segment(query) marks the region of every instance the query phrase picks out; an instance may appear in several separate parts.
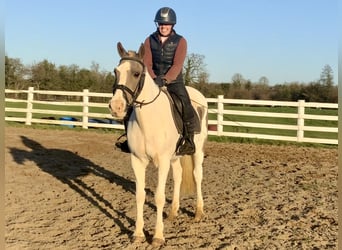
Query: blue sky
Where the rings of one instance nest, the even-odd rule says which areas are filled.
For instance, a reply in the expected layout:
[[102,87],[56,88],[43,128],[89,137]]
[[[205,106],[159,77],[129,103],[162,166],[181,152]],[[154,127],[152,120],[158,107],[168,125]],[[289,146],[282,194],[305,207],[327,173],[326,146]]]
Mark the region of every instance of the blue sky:
[[8,57],[20,59],[26,66],[46,59],[57,66],[75,64],[83,68],[90,68],[92,62],[98,63],[102,71],[112,71],[119,61],[115,44],[120,40],[126,49],[136,50],[149,34],[155,31],[154,16],[159,7],[170,6],[177,12],[177,24],[174,29],[188,40],[188,52],[203,55],[210,82],[230,82],[233,75],[238,73],[255,83],[263,76],[268,77],[270,85],[292,81],[307,82],[318,80],[325,64],[329,64],[333,68],[335,84],[337,83],[338,45],[338,0],[215,0],[207,1],[185,0],[122,1],[108,0],[6,0],[5,5],[5,52]]

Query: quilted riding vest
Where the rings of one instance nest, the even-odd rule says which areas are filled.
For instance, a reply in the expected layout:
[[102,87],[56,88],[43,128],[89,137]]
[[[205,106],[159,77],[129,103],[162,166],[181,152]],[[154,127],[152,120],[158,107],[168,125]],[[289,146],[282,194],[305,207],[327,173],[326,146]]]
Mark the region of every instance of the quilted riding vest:
[[[158,32],[154,32],[154,33],[150,35],[150,43],[152,54],[153,60],[153,64],[152,68],[154,72],[157,76],[164,75],[166,74],[173,64],[174,55],[179,42],[182,37],[174,32],[173,32],[163,44],[159,41]],[[183,75],[181,71],[177,77],[172,83],[179,82],[183,83]]]

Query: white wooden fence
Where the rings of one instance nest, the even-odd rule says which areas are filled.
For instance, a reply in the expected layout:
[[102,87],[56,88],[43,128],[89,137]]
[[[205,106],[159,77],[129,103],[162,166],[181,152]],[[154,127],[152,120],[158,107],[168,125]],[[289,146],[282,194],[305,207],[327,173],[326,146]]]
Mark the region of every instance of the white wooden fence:
[[[338,144],[337,135],[336,139],[318,138],[314,138],[304,137],[306,131],[338,133],[338,127],[308,126],[305,125],[305,119],[313,120],[338,121],[338,115],[312,115],[304,113],[306,108],[338,109],[338,104],[330,103],[320,103],[306,102],[300,99],[298,102],[276,101],[253,100],[233,99],[225,99],[221,95],[216,98],[207,98],[209,105],[208,114],[216,114],[217,119],[208,119],[209,135],[277,140],[315,143],[334,144]],[[123,129],[123,125],[113,122],[110,113],[104,113],[90,112],[89,107],[108,108],[108,102],[103,103],[93,102],[89,101],[91,97],[100,97],[110,99],[112,93],[93,93],[86,89],[82,92],[50,91],[35,90],[31,87],[27,90],[15,90],[5,89],[6,99],[5,116],[5,121],[24,122],[27,126],[33,123],[48,124],[56,124],[72,126],[80,126],[85,129],[92,127],[104,128]],[[286,118],[297,119],[296,125],[232,121],[228,119],[229,115],[236,116]],[[283,107],[295,107],[298,112],[294,113],[265,112],[224,109],[228,105],[233,105]],[[260,128],[284,130],[292,130],[296,131],[296,136],[275,135],[256,133],[227,132],[225,127],[256,128]],[[39,95],[52,96],[77,97],[82,101],[61,101],[51,100],[47,101],[35,100],[35,94]],[[55,105],[56,106],[81,107],[81,111],[69,111],[34,108],[34,104],[48,104],[50,108]],[[80,117],[77,119],[68,121],[67,119],[47,119],[52,115],[56,115],[60,117]],[[24,108],[17,108],[7,107],[10,102],[15,103],[25,103]],[[10,94],[25,94],[26,98],[7,98]],[[42,114],[49,117],[40,118],[34,118],[34,114]],[[108,122],[95,122],[101,119]],[[12,115],[17,113],[21,113],[21,115]],[[10,112],[11,116],[7,115]]]

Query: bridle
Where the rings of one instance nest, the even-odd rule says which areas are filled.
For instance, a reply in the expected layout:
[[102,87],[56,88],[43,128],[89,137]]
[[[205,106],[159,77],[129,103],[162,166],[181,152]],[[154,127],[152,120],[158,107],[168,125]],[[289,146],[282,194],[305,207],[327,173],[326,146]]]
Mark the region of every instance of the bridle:
[[[131,107],[135,105],[140,106],[147,105],[152,103],[157,99],[161,92],[161,88],[159,88],[159,91],[157,95],[151,101],[147,102],[144,101],[146,100],[140,101],[136,101],[139,96],[143,88],[145,80],[146,72],[146,67],[142,61],[137,58],[133,57],[122,57],[120,61],[119,65],[124,61],[126,60],[138,62],[143,68],[139,81],[134,90],[131,89],[125,85],[121,84],[118,83],[118,79],[116,78],[115,82],[113,85],[113,95],[115,94],[116,90],[120,89],[123,93],[125,99],[129,106]],[[132,101],[130,102],[129,103],[128,93],[130,96]]]

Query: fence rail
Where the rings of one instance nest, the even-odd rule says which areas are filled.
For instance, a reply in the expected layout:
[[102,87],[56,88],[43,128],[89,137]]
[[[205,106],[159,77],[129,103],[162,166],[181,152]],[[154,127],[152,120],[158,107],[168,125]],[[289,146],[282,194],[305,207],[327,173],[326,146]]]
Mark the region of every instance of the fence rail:
[[[209,116],[208,124],[209,128],[209,135],[265,139],[270,140],[279,140],[301,142],[332,144],[338,144],[337,136],[338,130],[337,125],[338,119],[338,115],[325,115],[305,114],[306,108],[338,110],[338,104],[330,103],[305,102],[303,99],[297,102],[235,99],[226,99],[221,95],[216,98],[207,98],[209,106],[208,110]],[[21,122],[31,126],[32,123],[66,125],[67,126],[79,126],[85,129],[90,127],[103,128],[124,129],[123,125],[116,123],[107,110],[109,98],[113,95],[109,93],[93,93],[86,89],[81,92],[63,91],[49,91],[35,90],[32,86],[27,90],[15,90],[5,89],[5,100],[6,104],[5,111],[5,121],[10,121]],[[233,106],[254,107],[290,107],[294,110],[290,112],[271,112],[248,110],[236,110]],[[260,122],[255,119],[264,119],[262,118],[281,119],[291,119],[293,124],[279,124],[271,122]],[[333,138],[327,138],[320,136],[320,138],[304,136],[307,131],[315,133],[337,133]],[[336,126],[314,125],[306,125],[307,120],[322,121],[330,121],[335,122]],[[79,101],[56,101],[55,98],[44,98],[50,100],[41,100],[43,95],[52,97],[61,96],[67,98],[73,97],[81,99]],[[265,130],[294,131],[295,135],[273,134],[265,133]],[[95,97],[106,99],[106,102],[91,102],[90,99]],[[249,117],[250,121],[238,120],[231,120],[230,117]],[[263,129],[263,132],[255,133],[256,129]],[[66,106],[68,110],[59,110]],[[20,98],[12,96],[20,94]],[[58,116],[60,119],[55,119],[54,115]],[[248,131],[241,132],[243,128]],[[76,110],[71,111],[72,107]]]

